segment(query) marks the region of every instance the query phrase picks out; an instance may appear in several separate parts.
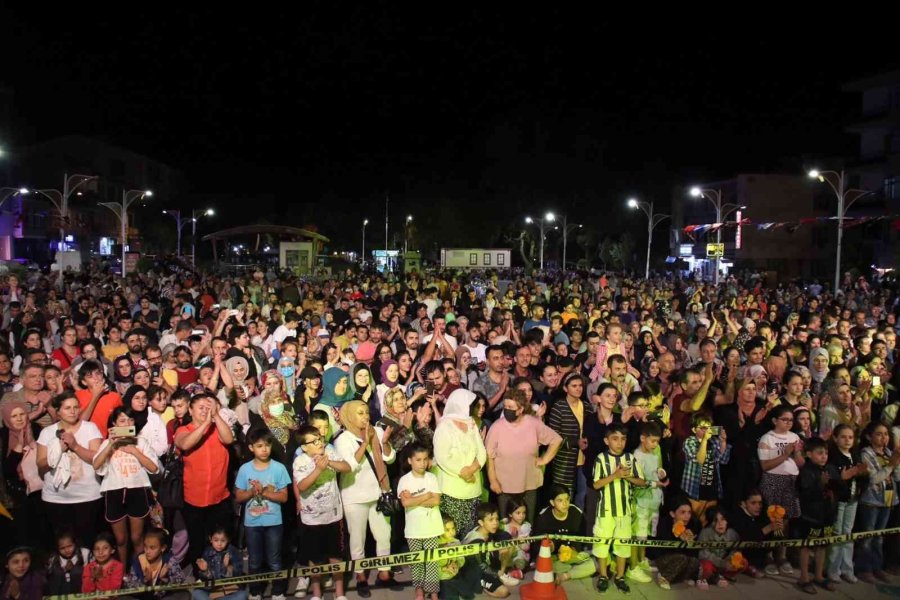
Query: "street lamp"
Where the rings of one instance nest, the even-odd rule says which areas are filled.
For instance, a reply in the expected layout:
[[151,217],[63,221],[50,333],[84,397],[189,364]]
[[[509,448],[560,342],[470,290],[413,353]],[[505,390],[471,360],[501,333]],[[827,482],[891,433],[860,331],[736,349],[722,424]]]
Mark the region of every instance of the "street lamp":
[[[552,212],[548,212],[538,221],[539,227],[540,240],[539,251],[539,260],[540,270],[543,270],[544,266],[544,239],[545,223],[552,222],[555,220],[555,216]],[[536,221],[529,216],[526,216],[525,221],[528,224],[532,224]]]
[[[70,176],[64,175],[64,185],[62,191],[53,189],[35,190],[36,192],[48,198],[60,214],[60,225],[59,229],[60,241],[65,241],[65,225],[68,221],[69,217],[69,199],[72,194],[76,192],[78,188],[90,181],[99,179],[99,176],[92,176],[77,174]],[[62,277],[58,280],[62,281]]]
[[563,215],[562,220],[563,244],[562,267],[562,272],[566,272],[567,243],[567,238],[570,231],[583,228],[583,225],[578,223],[568,224],[567,219],[567,215]]
[[120,221],[121,233],[122,254],[121,273],[123,280],[126,276],[125,267],[125,248],[127,241],[127,224],[128,218],[127,211],[131,204],[136,201],[153,195],[152,191],[146,190],[133,190],[123,191],[121,204],[110,202],[102,202],[98,204],[107,207],[117,215]]
[[649,279],[649,269],[653,231],[658,224],[664,220],[671,217],[672,215],[656,213],[654,211],[654,201],[649,202],[641,201],[631,197],[627,202],[628,206],[633,209],[639,208],[648,216],[648,234],[647,249],[645,271],[645,279]]
[[0,189],[0,208],[4,204],[6,200],[12,196],[19,195],[26,195],[30,193],[30,190],[24,187],[20,188],[4,187]]
[[859,189],[846,189],[845,182],[845,172],[842,170],[838,172],[834,171],[819,171],[814,169],[808,172],[809,177],[827,183],[834,192],[838,200],[837,217],[838,222],[836,256],[834,280],[834,293],[836,294],[839,288],[840,282],[841,257],[843,230],[843,222],[847,212],[854,202],[860,198],[873,192]]
[[404,254],[408,253],[408,231],[410,223],[414,220],[412,215],[408,215],[405,220],[404,235]]
[[368,219],[364,219],[362,223],[362,244],[361,261],[361,265],[363,269],[365,266],[365,239],[366,227],[370,221]]
[[177,256],[181,257],[181,247],[182,229],[190,223],[192,226],[192,266],[195,265],[195,247],[196,225],[198,217],[207,216],[211,216],[215,214],[213,209],[193,209],[191,215],[191,219],[182,219],[182,214],[180,209],[164,210],[161,213],[170,215],[176,220],[177,234]]
[[[716,243],[721,245],[721,236],[723,219],[727,217],[730,213],[742,208],[741,205],[730,203],[722,204],[722,193],[720,189],[706,189],[695,186],[690,189],[690,195],[695,198],[704,197],[712,203],[716,210],[716,223],[719,225],[716,231]],[[717,252],[715,259],[715,263],[714,284],[718,286],[720,273],[720,257]]]

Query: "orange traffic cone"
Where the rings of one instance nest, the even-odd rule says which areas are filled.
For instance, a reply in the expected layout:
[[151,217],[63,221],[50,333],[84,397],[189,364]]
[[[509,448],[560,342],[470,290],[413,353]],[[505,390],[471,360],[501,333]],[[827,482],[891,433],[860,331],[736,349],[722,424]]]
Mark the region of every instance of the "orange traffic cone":
[[568,600],[564,587],[556,585],[552,566],[551,549],[550,539],[543,539],[536,565],[536,570],[533,582],[519,587],[520,596],[522,600]]

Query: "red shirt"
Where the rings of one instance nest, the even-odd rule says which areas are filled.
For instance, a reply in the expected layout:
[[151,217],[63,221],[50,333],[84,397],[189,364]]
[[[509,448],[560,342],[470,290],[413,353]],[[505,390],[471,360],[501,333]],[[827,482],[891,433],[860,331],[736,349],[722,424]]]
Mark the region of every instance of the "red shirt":
[[[216,427],[212,425],[197,446],[184,454],[184,501],[193,506],[202,507],[215,505],[229,497],[229,491],[227,487],[227,472],[229,461],[228,450],[219,438]],[[193,422],[176,429],[176,436],[194,431],[198,428]]]
[[183,388],[198,381],[199,376],[199,372],[196,368],[192,367],[184,371],[176,369],[179,387]]
[[[100,397],[89,420],[97,426],[104,438],[107,438],[107,428],[108,420],[113,410],[122,405],[122,399],[118,393],[110,391]],[[93,396],[90,390],[78,390],[75,394],[83,411],[87,408],[91,401]]]
[[122,586],[124,575],[124,564],[115,559],[110,559],[102,568],[102,575],[98,580],[94,580],[93,575],[93,569],[99,565],[96,561],[91,561],[84,567],[82,579],[82,593],[87,593],[105,591],[119,590]]

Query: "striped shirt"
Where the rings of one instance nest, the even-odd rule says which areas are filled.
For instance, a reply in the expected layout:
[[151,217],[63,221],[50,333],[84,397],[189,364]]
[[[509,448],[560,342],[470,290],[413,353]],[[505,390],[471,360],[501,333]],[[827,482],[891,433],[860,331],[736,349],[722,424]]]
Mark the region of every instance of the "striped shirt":
[[[632,510],[632,484],[624,478],[622,478],[611,482],[599,490],[598,509],[598,516],[622,517],[630,515]],[[631,477],[638,478],[643,478],[638,462],[631,453],[625,453],[621,455],[615,455],[608,452],[599,453],[595,462],[594,471],[594,481],[608,477],[618,469],[623,462],[631,462]]]
[[[579,441],[583,436],[583,419],[580,423],[565,397],[556,401],[551,408],[548,419],[548,426],[563,438],[563,442],[550,466],[553,483],[574,489],[575,481],[575,476],[580,450]],[[590,407],[582,399],[581,401],[583,418],[594,418]]]

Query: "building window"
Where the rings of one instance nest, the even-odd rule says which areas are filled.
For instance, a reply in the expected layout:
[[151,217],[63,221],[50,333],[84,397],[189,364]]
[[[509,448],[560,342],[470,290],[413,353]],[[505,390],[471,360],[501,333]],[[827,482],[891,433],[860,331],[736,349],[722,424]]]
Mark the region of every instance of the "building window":
[[472,266],[477,266],[478,264],[478,257],[477,253],[470,253],[469,260],[469,265]]
[[897,199],[900,195],[900,181],[898,181],[898,177],[889,177],[884,180],[884,185],[883,194],[886,199]]
[[483,265],[486,266],[491,266],[492,260],[491,262],[491,257],[490,253],[484,253],[483,258]]
[[497,255],[497,266],[505,266],[505,256],[502,252]]

